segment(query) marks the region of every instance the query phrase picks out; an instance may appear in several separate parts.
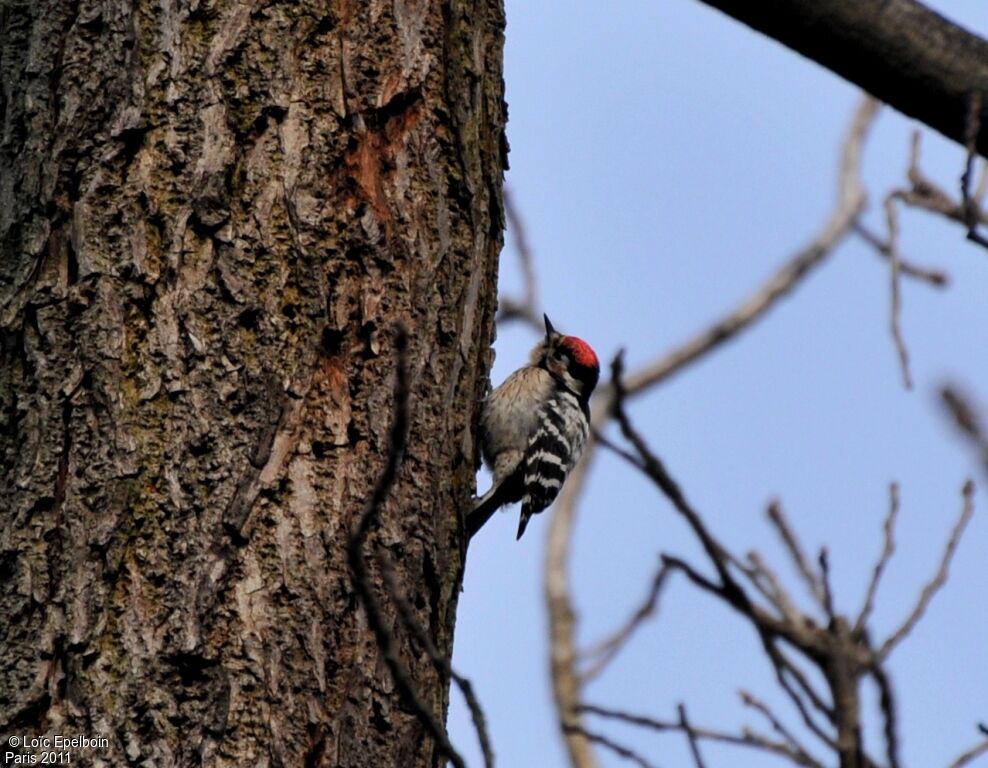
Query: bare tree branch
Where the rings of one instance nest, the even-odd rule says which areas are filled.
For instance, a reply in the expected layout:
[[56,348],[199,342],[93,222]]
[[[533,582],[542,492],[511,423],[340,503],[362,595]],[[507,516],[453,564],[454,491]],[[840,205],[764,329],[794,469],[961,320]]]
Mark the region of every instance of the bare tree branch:
[[[761,637],[763,645],[775,671],[777,682],[793,703],[804,724],[817,738],[832,750],[837,751],[837,745],[834,739],[817,723],[804,698],[808,699],[815,709],[822,713],[830,720],[834,720],[834,714],[831,708],[824,703],[801,670],[779,649],[773,639],[762,633]],[[793,685],[792,680],[798,684],[798,688]]]
[[637,629],[649,618],[655,613],[659,597],[670,571],[668,565],[663,562],[656,573],[645,601],[632,615],[628,621],[610,637],[582,654],[588,658],[595,657],[594,664],[582,674],[581,679],[584,684],[598,675],[623,648]]
[[824,603],[824,609],[828,618],[832,622],[837,619],[835,611],[829,569],[829,558],[827,549],[824,546],[820,551],[818,559],[821,575],[821,583],[823,587]]
[[[955,201],[938,185],[924,174],[919,165],[921,150],[921,132],[915,131],[912,137],[909,168],[907,176],[911,186],[909,189],[895,189],[886,198],[899,201],[908,206],[937,214],[966,226],[971,215],[970,209],[965,208],[963,201]],[[976,208],[975,212],[978,223],[984,224],[988,223],[988,212]],[[976,193],[972,198],[975,202],[980,199]]]
[[890,262],[890,313],[889,326],[906,389],[912,389],[908,350],[901,329],[902,302],[900,276],[906,274],[923,279],[935,285],[945,285],[946,277],[943,273],[923,270],[903,262],[899,247],[898,203],[933,212],[965,225],[968,231],[968,239],[981,244],[986,244],[976,230],[978,223],[988,221],[988,215],[979,208],[980,196],[988,183],[988,173],[983,174],[977,190],[972,195],[969,191],[975,160],[972,142],[979,126],[979,115],[975,108],[980,109],[980,96],[971,96],[972,111],[968,111],[966,133],[969,152],[961,183],[962,200],[956,202],[920,170],[921,136],[919,131],[913,132],[907,176],[912,187],[894,189],[885,196],[883,203],[888,234],[887,239],[883,240],[869,230],[859,221],[854,224],[855,231]]
[[[886,748],[890,768],[898,767],[898,743],[896,733],[896,714],[891,685],[881,665],[895,644],[908,634],[919,619],[932,597],[945,583],[947,567],[972,511],[973,484],[967,483],[964,490],[965,502],[961,516],[951,535],[938,573],[922,592],[916,607],[901,628],[876,652],[871,649],[866,633],[853,631],[851,623],[837,611],[830,584],[829,565],[826,548],[819,555],[819,578],[828,625],[820,628],[802,614],[790,620],[784,610],[782,620],[774,619],[748,598],[730,574],[728,563],[735,561],[707,530],[699,514],[690,506],[678,485],[671,479],[662,464],[631,425],[624,410],[625,392],[621,382],[621,354],[613,363],[615,400],[612,409],[624,437],[634,449],[633,461],[663,492],[694,530],[720,579],[713,581],[680,558],[663,555],[663,561],[669,568],[682,571],[698,588],[719,598],[745,617],[759,633],[766,651],[773,664],[780,685],[793,702],[809,729],[839,755],[841,768],[876,765],[865,753],[862,738],[859,685],[863,674],[872,674],[879,688],[885,724]],[[827,706],[799,669],[776,645],[781,637],[817,666],[827,682],[832,705]],[[803,697],[829,718],[837,733],[836,740],[817,724]],[[791,533],[792,551],[802,554]]]
[[391,432],[387,462],[367,506],[349,535],[348,548],[349,563],[354,576],[353,583],[362,603],[386,663],[398,688],[443,755],[457,768],[465,768],[465,762],[450,742],[444,726],[429,706],[421,698],[406,666],[402,661],[395,636],[386,625],[381,605],[374,592],[369,571],[363,555],[363,547],[371,528],[377,523],[382,508],[394,484],[407,442],[409,423],[409,387],[407,365],[408,334],[404,327],[398,327],[394,343],[397,357],[395,395],[395,414]]
[[[575,622],[570,596],[567,570],[571,540],[572,502],[571,498],[569,507],[563,507],[566,511],[561,511],[559,502],[550,522],[544,567],[545,593],[549,616],[550,642],[550,672],[557,714],[572,768],[597,768],[598,763],[591,747],[593,740],[586,730],[581,716],[577,709],[581,696],[581,682],[576,668],[575,639]],[[560,501],[564,503],[567,493],[578,493],[590,458],[589,449],[571,474],[563,488]]]
[[970,186],[977,154],[977,141],[980,133],[983,96],[981,91],[975,90],[969,94],[968,107],[965,122],[965,146],[967,150],[967,158],[960,185],[965,222],[968,228],[967,235],[968,239],[984,247],[988,247],[988,241],[977,230],[980,213],[978,200],[970,194]]
[[695,768],[706,768],[698,745],[698,738],[696,733],[688,720],[686,709],[684,704],[680,703],[677,708],[680,729],[686,734],[695,766]]
[[[947,768],[962,768],[970,763],[982,755],[988,753],[988,739],[985,739],[964,752],[950,764]],[[983,724],[978,727],[982,734],[988,735],[988,729],[987,730]]]
[[825,598],[823,586],[817,576],[811,568],[797,536],[785,517],[780,502],[776,500],[770,503],[767,509],[767,516],[780,537],[810,593],[816,600],[822,609],[825,605]]
[[571,725],[567,727],[567,731],[572,734],[586,740],[597,744],[608,749],[621,757],[634,763],[642,768],[656,768],[638,753],[599,733],[589,731],[581,726]]
[[470,680],[457,672],[452,666],[450,659],[436,647],[431,637],[421,623],[396,578],[392,562],[384,549],[378,548],[378,559],[389,597],[397,607],[404,626],[410,629],[422,649],[429,657],[435,669],[442,677],[452,679],[460,691],[470,712],[486,768],[494,768],[494,758],[484,713]]
[[979,206],[988,192],[988,161],[982,161],[981,165],[982,171],[977,184],[971,196],[973,199]]
[[[864,202],[864,194],[858,176],[862,146],[867,130],[877,111],[877,102],[866,98],[857,110],[842,151],[840,179],[837,209],[820,234],[810,245],[800,251],[758,291],[735,310],[713,326],[657,362],[631,375],[628,380],[628,394],[637,394],[698,359],[758,319],[781,298],[788,294],[803,277],[837,245],[852,225]],[[569,545],[562,539],[568,539],[575,505],[592,459],[595,440],[591,440],[582,460],[571,474],[556,504],[548,540],[549,549],[565,555]],[[596,432],[609,417],[613,392],[604,387],[594,401],[594,425]],[[553,582],[564,591],[549,594],[550,603],[555,598],[557,607],[568,606],[569,600],[564,578]],[[554,557],[546,562],[559,564]]]
[[[657,608],[659,597],[672,571],[681,571],[693,585],[723,601],[746,619],[758,633],[778,681],[811,732],[839,757],[840,768],[877,768],[863,748],[859,687],[863,676],[872,675],[880,693],[888,768],[899,768],[896,708],[891,684],[882,665],[895,646],[909,634],[947,578],[948,567],[971,514],[973,485],[965,485],[965,505],[947,543],[940,567],[901,626],[876,650],[871,646],[866,628],[883,574],[894,552],[894,526],[898,508],[898,486],[892,485],[890,510],[885,520],[883,548],[874,567],[861,608],[853,622],[839,612],[832,593],[827,552],[823,550],[814,569],[776,503],[769,508],[769,516],[811,594],[828,619],[824,627],[799,610],[771,568],[754,551],[742,562],[715,538],[674,479],[632,426],[624,408],[625,399],[640,393],[691,364],[753,324],[786,295],[852,231],[856,231],[890,262],[890,325],[906,387],[912,387],[907,351],[900,328],[901,302],[900,279],[904,274],[940,286],[948,280],[942,272],[923,269],[904,262],[899,253],[896,202],[936,211],[972,227],[985,219],[976,202],[984,190],[969,191],[975,157],[969,156],[959,204],[923,176],[919,168],[919,139],[915,137],[909,170],[910,190],[894,190],[885,201],[889,236],[885,243],[858,222],[865,200],[858,172],[863,141],[878,105],[867,99],[858,110],[843,147],[837,206],[822,231],[755,294],[733,312],[690,341],[622,380],[622,356],[615,358],[612,383],[599,389],[595,399],[592,437],[583,458],[563,489],[550,525],[545,566],[546,597],[550,616],[551,670],[557,710],[572,764],[578,768],[597,765],[590,745],[599,744],[635,761],[644,759],[583,726],[584,714],[615,715],[581,703],[580,692],[587,680],[599,674]],[[713,573],[709,575],[682,559],[665,553],[645,600],[617,631],[590,651],[593,663],[582,677],[576,670],[575,625],[566,571],[575,507],[598,442],[612,449],[653,481],[698,537]],[[764,715],[783,742],[747,730],[739,736],[692,727],[681,704],[678,723],[648,722],[659,730],[677,730],[688,737],[696,766],[703,766],[697,743],[704,738],[766,749],[805,766],[821,766],[765,706],[751,696],[744,702]],[[631,451],[613,444],[600,434],[608,419],[615,418]],[[828,687],[821,693],[801,665],[819,670]],[[966,433],[979,439],[988,466],[988,447],[977,425]],[[956,421],[963,425],[970,422],[954,408]]]
[[[891,509],[885,521],[885,544],[868,587],[863,608],[854,624],[838,611],[832,591],[827,550],[822,548],[818,560],[819,576],[811,571],[795,534],[789,529],[776,505],[773,519],[793,559],[803,564],[804,578],[812,587],[819,584],[820,601],[828,619],[823,628],[793,607],[773,573],[757,556],[749,556],[750,567],[745,567],[709,531],[699,513],[690,505],[683,492],[632,425],[624,409],[627,394],[622,382],[622,352],[613,362],[611,411],[632,451],[619,454],[653,481],[692,528],[717,576],[709,577],[681,558],[663,553],[662,562],[669,571],[681,571],[693,585],[721,600],[745,618],[758,633],[780,685],[795,706],[807,728],[838,755],[841,768],[870,768],[878,764],[863,751],[860,688],[862,677],[872,675],[879,690],[889,768],[899,768],[896,710],[892,687],[882,665],[896,644],[906,637],[921,618],[934,594],[945,584],[948,567],[973,510],[973,483],[965,483],[963,508],[949,538],[938,571],[921,592],[916,605],[904,623],[876,652],[862,626],[871,609],[881,574],[891,555],[893,526],[898,507],[897,486],[891,489]],[[827,684],[830,704],[819,694],[799,666],[780,649],[780,640],[795,649],[803,659],[815,665]],[[731,565],[741,570],[773,606],[780,607],[781,618],[772,616],[748,596],[732,574]],[[827,726],[819,724],[813,710],[827,717]],[[970,431],[980,433],[970,417],[964,419]]]
[[637,468],[641,469],[641,463],[637,456],[623,447],[613,442],[600,432],[592,428],[591,433],[594,440],[598,445],[611,451],[621,458]]
[[[930,285],[936,288],[945,288],[950,282],[950,276],[942,270],[929,267],[922,267],[908,261],[899,254],[899,272],[905,277],[910,277]],[[875,253],[888,261],[892,259],[892,250],[887,240],[883,240],[859,220],[854,223],[854,232],[874,249]]]
[[[898,110],[921,121],[962,145],[965,141],[965,120],[971,88],[988,84],[988,43],[914,0],[732,0],[702,0],[710,5],[823,65]],[[988,133],[982,133],[975,144],[979,153],[988,157]],[[982,122],[988,122],[988,115],[982,114]]]
[[499,308],[496,321],[502,323],[512,320],[522,320],[538,332],[542,331],[542,317],[538,310],[537,285],[532,254],[528,241],[526,228],[523,220],[515,205],[513,196],[509,189],[504,189],[504,204],[509,228],[513,235],[523,280],[523,293],[521,299],[501,296],[499,300]]
[[884,732],[886,744],[886,752],[888,760],[888,768],[899,768],[900,764],[898,746],[897,709],[890,680],[881,665],[876,663],[871,670],[872,676],[878,686],[880,697],[880,702],[884,723]]
[[622,381],[623,369],[623,353],[619,352],[612,364],[612,389],[616,393],[612,405],[612,412],[620,427],[623,437],[636,449],[643,473],[652,479],[694,531],[721,579],[721,585],[717,589],[728,591],[733,599],[742,604],[748,604],[747,598],[737,585],[729,571],[729,560],[724,549],[708,532],[699,515],[686,499],[680,487],[667,471],[657,456],[649,450],[641,436],[633,428],[624,410],[625,389]]
[[[900,253],[899,260],[899,270],[902,275],[922,281],[934,287],[941,288],[946,287],[949,283],[949,277],[947,273],[941,270],[915,265],[904,259]],[[874,249],[875,253],[887,260],[891,259],[892,249],[888,241],[882,239],[859,220],[854,224],[854,231]]]
[[893,482],[890,486],[890,502],[889,511],[885,519],[883,527],[883,549],[875,566],[867,589],[865,599],[856,621],[854,630],[857,634],[864,630],[868,619],[873,608],[875,599],[882,575],[895,550],[894,533],[894,528],[899,508],[899,488],[897,483]]
[[973,513],[974,483],[969,479],[962,489],[963,501],[962,510],[955,524],[944,550],[938,570],[931,581],[924,587],[914,608],[902,625],[889,636],[875,654],[879,664],[885,660],[897,644],[909,634],[922,617],[933,597],[946,583],[950,564],[964,530]]
[[678,485],[669,475],[659,459],[650,450],[629,422],[623,406],[625,391],[621,381],[622,357],[620,352],[612,364],[615,398],[611,407],[624,436],[638,453],[639,467],[664,493],[676,509],[688,522],[718,573],[720,584],[713,582],[680,558],[663,554],[663,562],[670,567],[681,571],[698,587],[722,600],[748,619],[756,629],[775,668],[778,681],[796,705],[808,728],[829,746],[836,748],[835,742],[814,721],[800,695],[791,685],[787,676],[794,678],[816,708],[833,718],[834,712],[828,709],[801,672],[775,645],[775,637],[782,637],[795,646],[810,651],[812,656],[821,653],[821,644],[811,631],[812,627],[803,622],[796,624],[783,620],[776,620],[750,600],[731,574],[728,566],[733,558],[721,544],[711,535],[697,512],[688,503]]
[[901,304],[900,275],[901,265],[898,242],[899,238],[899,230],[897,212],[893,196],[886,197],[884,205],[888,230],[888,245],[890,268],[890,330],[898,356],[904,385],[908,389],[912,389],[912,381],[910,373],[908,351],[905,344],[901,329]]
[[[859,178],[860,161],[864,140],[878,110],[878,102],[866,96],[857,109],[843,145],[840,162],[837,203],[833,213],[819,234],[789,261],[758,291],[728,315],[694,338],[657,361],[628,376],[626,385],[629,395],[634,395],[680,371],[761,318],[781,299],[787,295],[844,240],[865,205],[865,193]],[[597,399],[606,401],[608,393],[602,393]]]
[[811,757],[808,751],[780,721],[766,704],[747,691],[740,691],[739,694],[744,704],[762,714],[770,724],[775,732],[782,736],[793,751],[800,759],[796,762],[801,765],[817,765],[817,761]]
[[747,553],[747,559],[750,565],[746,567],[736,562],[737,567],[741,568],[752,584],[779,612],[787,621],[796,621],[800,616],[800,612],[784,587],[776,574],[762,559],[758,552],[751,551]]
[[941,391],[941,398],[944,405],[950,413],[961,432],[971,443],[977,451],[981,460],[984,471],[988,476],[988,437],[984,428],[978,411],[964,395],[954,386],[945,386]]
[[[734,734],[707,728],[698,727],[690,725],[690,730],[697,741],[702,740],[741,746],[766,751],[789,759],[797,765],[809,768],[823,768],[822,764],[816,761],[810,756],[786,743],[778,742],[747,728],[740,734]],[[621,711],[588,704],[584,704],[579,707],[582,712],[625,723],[642,727],[662,733],[675,733],[686,732],[683,723],[675,721],[662,721]]]
[[494,766],[493,751],[483,710],[473,688],[472,682],[455,671],[448,660],[443,655],[439,659],[445,659],[444,669],[448,669],[448,673],[458,686],[470,712],[472,721],[477,734],[485,766],[490,768]]

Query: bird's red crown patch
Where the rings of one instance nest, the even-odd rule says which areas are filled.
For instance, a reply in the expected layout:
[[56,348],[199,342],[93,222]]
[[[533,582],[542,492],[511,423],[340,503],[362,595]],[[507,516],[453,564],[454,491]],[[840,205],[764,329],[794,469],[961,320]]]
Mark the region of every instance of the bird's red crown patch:
[[561,343],[570,353],[573,359],[580,365],[589,368],[595,368],[599,369],[599,362],[597,357],[591,346],[578,337],[570,336],[566,336]]

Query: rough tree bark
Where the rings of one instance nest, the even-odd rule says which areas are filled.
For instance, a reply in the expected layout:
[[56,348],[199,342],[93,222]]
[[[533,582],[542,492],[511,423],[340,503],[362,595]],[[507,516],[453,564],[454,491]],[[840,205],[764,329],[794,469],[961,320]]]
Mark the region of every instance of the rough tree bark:
[[[463,559],[458,513],[474,488],[473,415],[486,384],[502,221],[501,182],[505,151],[502,73],[503,8],[497,0],[280,1],[1,0],[0,19],[0,734],[78,733],[108,738],[108,747],[74,753],[74,765],[247,765],[434,766],[441,762],[422,726],[398,695],[354,594],[346,559],[347,536],[388,456],[395,362],[391,331],[400,319],[411,333],[411,434],[405,458],[372,544],[389,549],[409,597],[439,648],[449,652]],[[397,625],[398,643],[424,700],[444,717],[449,684]]]

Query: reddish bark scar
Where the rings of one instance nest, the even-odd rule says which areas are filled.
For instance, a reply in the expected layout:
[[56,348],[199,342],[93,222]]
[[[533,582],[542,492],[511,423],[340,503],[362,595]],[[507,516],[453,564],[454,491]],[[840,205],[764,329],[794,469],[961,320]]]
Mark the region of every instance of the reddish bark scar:
[[326,388],[333,402],[341,402],[348,393],[348,381],[339,358],[324,358],[322,365]]
[[387,178],[393,174],[396,157],[405,150],[409,135],[417,126],[421,119],[421,111],[418,104],[412,104],[401,112],[387,117],[383,125],[369,126],[359,137],[359,142],[355,149],[347,153],[346,164],[349,174],[355,181],[381,223],[390,226],[394,219],[385,189]]

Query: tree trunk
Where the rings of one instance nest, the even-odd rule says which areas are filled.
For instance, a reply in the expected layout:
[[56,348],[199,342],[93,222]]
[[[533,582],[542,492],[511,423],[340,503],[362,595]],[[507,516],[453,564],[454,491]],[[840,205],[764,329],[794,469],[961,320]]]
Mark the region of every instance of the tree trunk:
[[[501,182],[504,161],[501,2],[413,0],[317,2],[0,0],[0,734],[76,734],[106,738],[107,745],[73,751],[73,765],[436,766],[442,762],[430,737],[397,692],[355,594],[346,556],[347,538],[387,460],[393,416],[396,321],[410,329],[411,428],[404,462],[370,543],[389,551],[410,601],[440,650],[450,651],[464,549],[458,517],[474,488],[474,411],[486,385],[502,225]],[[395,621],[398,645],[422,700],[444,719],[449,685]]]

